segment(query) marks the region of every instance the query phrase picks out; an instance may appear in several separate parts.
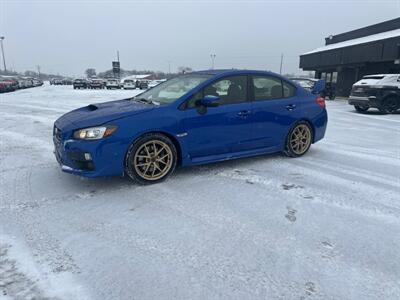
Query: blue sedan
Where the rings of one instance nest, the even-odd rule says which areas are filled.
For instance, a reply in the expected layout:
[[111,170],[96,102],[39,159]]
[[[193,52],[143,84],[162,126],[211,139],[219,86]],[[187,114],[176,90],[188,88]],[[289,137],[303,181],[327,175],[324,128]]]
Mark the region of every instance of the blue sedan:
[[277,152],[281,152],[291,157],[301,156],[307,152],[311,145],[324,137],[327,124],[327,115],[324,99],[317,95],[324,89],[324,82],[320,81],[309,91],[281,76],[270,72],[242,70],[211,70],[185,74],[169,80],[132,98],[90,105],[74,110],[60,117],[54,124],[53,138],[56,158],[65,172],[90,177],[126,175],[138,183],[145,184],[158,182],[167,178],[177,166],[188,166]]

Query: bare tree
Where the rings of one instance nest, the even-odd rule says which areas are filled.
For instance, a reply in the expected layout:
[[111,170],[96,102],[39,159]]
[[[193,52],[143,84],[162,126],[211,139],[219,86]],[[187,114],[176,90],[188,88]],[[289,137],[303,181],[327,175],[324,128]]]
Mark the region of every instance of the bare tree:
[[96,75],[96,70],[93,68],[88,68],[85,72],[85,73],[88,78],[95,77]]

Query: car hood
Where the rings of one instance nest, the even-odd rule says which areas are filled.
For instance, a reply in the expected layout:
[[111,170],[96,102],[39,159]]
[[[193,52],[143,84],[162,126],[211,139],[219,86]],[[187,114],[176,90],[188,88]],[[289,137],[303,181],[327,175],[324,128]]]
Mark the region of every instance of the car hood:
[[121,100],[92,104],[72,111],[61,116],[55,123],[56,126],[63,131],[73,130],[73,129],[96,126],[113,121],[113,120],[140,113],[151,110],[155,107],[149,104],[141,103],[133,101],[130,98]]

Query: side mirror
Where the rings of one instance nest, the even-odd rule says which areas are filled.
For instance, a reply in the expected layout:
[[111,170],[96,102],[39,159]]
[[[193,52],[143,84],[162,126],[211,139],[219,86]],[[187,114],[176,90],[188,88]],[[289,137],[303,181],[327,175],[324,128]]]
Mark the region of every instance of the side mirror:
[[216,101],[220,100],[220,97],[212,95],[205,95],[203,99],[198,102],[200,102],[199,104],[206,107],[216,107],[220,104]]
[[325,90],[326,85],[325,80],[321,79],[317,81],[311,91],[314,94],[319,94]]

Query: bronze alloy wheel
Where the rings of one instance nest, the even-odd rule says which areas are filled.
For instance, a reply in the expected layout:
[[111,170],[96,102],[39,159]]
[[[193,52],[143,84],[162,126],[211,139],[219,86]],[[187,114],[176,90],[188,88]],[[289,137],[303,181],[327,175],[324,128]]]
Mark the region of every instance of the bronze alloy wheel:
[[151,181],[155,181],[160,179],[167,175],[171,169],[173,165],[173,154],[171,149],[169,145],[163,141],[156,139],[158,140],[151,140],[144,143],[137,148],[132,158],[131,164],[132,164],[137,174],[138,175],[145,180]]
[[311,144],[312,138],[312,134],[310,128],[307,124],[301,123],[294,127],[294,128],[291,132],[289,138],[289,143],[290,151],[294,153],[296,157],[297,156],[303,155],[309,148]]

